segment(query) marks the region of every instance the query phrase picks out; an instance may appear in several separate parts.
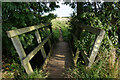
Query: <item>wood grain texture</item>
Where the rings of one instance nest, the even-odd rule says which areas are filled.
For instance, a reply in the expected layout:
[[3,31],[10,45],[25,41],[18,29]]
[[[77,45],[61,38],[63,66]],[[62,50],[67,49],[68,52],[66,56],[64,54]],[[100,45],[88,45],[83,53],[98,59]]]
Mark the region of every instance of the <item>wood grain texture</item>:
[[[37,29],[35,32],[35,34],[37,39],[38,45],[41,41],[42,42],[40,35]],[[44,49],[44,46],[42,46],[41,51],[42,55],[45,60],[46,57],[46,53]]]
[[95,40],[92,48],[91,53],[89,60],[90,61],[88,65],[88,67],[92,67],[90,66],[94,63],[95,57],[96,57],[101,43],[104,37],[105,33],[104,29],[103,31],[102,29],[99,34],[98,36],[97,34],[96,40]]
[[52,33],[46,38],[46,39],[37,46],[34,50],[29,53],[23,61],[24,62],[26,63],[27,62],[31,60],[34,56],[42,47],[49,39],[51,37]]
[[21,43],[18,37],[19,36],[16,36],[12,38],[11,39],[17,52],[20,58],[21,62],[25,69],[27,73],[27,74],[31,74],[33,71],[31,66],[29,62],[24,63],[23,61],[22,61],[25,56],[26,58],[26,55]]
[[32,26],[19,29],[7,31],[8,37],[10,37],[10,38],[18,35],[32,31],[43,27],[46,26],[50,25],[48,24],[39,24],[41,25]]

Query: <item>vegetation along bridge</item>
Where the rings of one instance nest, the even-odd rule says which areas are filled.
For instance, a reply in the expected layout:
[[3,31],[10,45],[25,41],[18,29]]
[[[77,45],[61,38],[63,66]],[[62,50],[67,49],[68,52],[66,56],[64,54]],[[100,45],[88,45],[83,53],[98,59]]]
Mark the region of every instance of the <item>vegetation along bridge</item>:
[[[94,44],[93,44],[90,56],[89,56],[83,51],[79,51],[78,48],[75,54],[75,57],[72,57],[72,52],[70,47],[68,43],[64,41],[63,41],[62,37],[62,33],[60,29],[60,35],[59,41],[58,43],[54,43],[53,38],[54,36],[52,30],[51,24],[39,24],[41,25],[32,26],[24,28],[13,30],[7,31],[8,37],[11,38],[11,39],[16,50],[20,58],[22,64],[27,74],[29,74],[33,73],[33,70],[31,66],[30,61],[37,53],[40,49],[42,54],[42,55],[44,59],[44,63],[42,68],[50,72],[50,73],[49,77],[52,78],[56,77],[57,78],[62,77],[62,73],[64,72],[66,68],[69,68],[73,60],[75,65],[76,65],[80,52],[81,53],[85,62],[86,66],[87,67],[91,67],[91,66],[94,62],[102,40],[104,36],[105,32],[104,30],[98,28],[94,28],[90,26],[82,25],[83,26],[77,25],[75,25],[81,27],[82,29],[95,34],[96,35],[96,39],[94,40]],[[27,55],[26,54],[21,42],[19,38],[19,35],[27,33],[33,31],[35,32],[35,34],[38,44],[38,46]],[[49,30],[49,32],[46,31],[48,36],[48,37],[43,40],[41,38],[40,31],[39,31],[40,29]],[[47,54],[44,48],[45,43],[47,43],[48,42],[50,50]],[[74,40],[75,39],[76,39],[75,35],[72,35]]]

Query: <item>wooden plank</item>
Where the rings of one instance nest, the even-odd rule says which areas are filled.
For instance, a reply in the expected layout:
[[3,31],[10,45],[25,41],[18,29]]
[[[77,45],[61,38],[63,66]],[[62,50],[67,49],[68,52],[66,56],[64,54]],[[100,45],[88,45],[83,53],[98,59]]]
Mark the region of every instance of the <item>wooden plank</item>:
[[46,39],[37,46],[34,50],[29,53],[23,61],[24,63],[25,61],[25,63],[30,61],[34,56],[42,47],[49,39],[51,37],[52,33],[46,38]]
[[[37,39],[38,45],[41,41],[42,42],[40,35],[37,29],[35,32],[35,34]],[[44,46],[42,46],[41,51],[42,55],[45,60],[46,57],[46,53],[44,49]]]
[[50,49],[50,50],[46,59],[44,63],[43,64],[42,68],[44,69],[42,70],[45,70],[48,62],[50,59],[50,57],[53,52],[53,45]]
[[78,47],[77,50],[75,54],[74,61],[75,66],[77,66],[77,61],[79,57],[80,52]]
[[17,52],[20,58],[21,62],[25,69],[27,73],[27,74],[31,74],[33,71],[31,66],[29,62],[24,63],[23,61],[22,63],[22,60],[25,56],[26,58],[26,55],[21,43],[18,37],[19,36],[16,36],[12,38],[11,39]]
[[94,63],[95,57],[96,57],[101,43],[103,38],[104,38],[105,31],[103,30],[101,30],[94,43],[91,51],[91,55],[90,55],[88,67],[92,67],[90,66]]
[[32,26],[19,29],[7,31],[8,37],[10,37],[10,38],[18,35],[32,31],[36,29],[42,28],[42,27],[50,25],[48,24],[43,24],[41,23],[40,25]]
[[78,26],[86,30],[87,31],[98,35],[102,29],[92,27],[88,25],[84,25],[76,24],[76,26]]

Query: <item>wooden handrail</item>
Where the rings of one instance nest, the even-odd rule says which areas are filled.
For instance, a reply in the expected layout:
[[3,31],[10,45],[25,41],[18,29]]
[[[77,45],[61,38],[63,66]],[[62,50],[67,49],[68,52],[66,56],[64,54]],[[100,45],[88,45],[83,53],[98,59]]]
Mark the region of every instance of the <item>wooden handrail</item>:
[[32,31],[46,26],[49,26],[51,24],[43,24],[41,23],[40,25],[32,26],[19,29],[7,31],[8,37],[10,38],[18,35]]
[[52,33],[42,42],[32,51],[22,60],[25,64],[26,63],[31,60],[34,56],[42,47],[49,39],[51,37]]
[[[47,56],[46,57],[46,53],[44,49],[44,45],[48,40],[50,48],[51,46],[50,39],[53,33],[52,31],[51,24],[43,24],[41,23],[40,25],[32,26],[24,28],[13,30],[7,31],[7,34],[10,39],[11,37],[11,39],[16,50],[20,58],[21,62],[27,73],[28,74],[34,73],[33,72],[33,70],[29,61],[33,58],[38,51],[41,50],[42,55],[44,58],[45,60]],[[22,45],[19,39],[19,36],[17,36],[28,32],[32,31],[35,30],[35,34],[38,44],[38,46],[32,51],[27,55],[26,54]],[[40,28],[46,28],[46,27],[50,28],[50,30],[51,34],[49,35],[48,33],[49,36],[45,39],[43,40],[45,41],[42,41],[38,30]]]
[[89,26],[90,25],[81,25],[80,27],[87,31],[95,34],[98,35],[102,29]]
[[[81,28],[82,28],[82,29],[95,34],[97,35],[93,45],[92,48],[90,55],[90,57],[87,57],[84,52],[85,51],[81,51],[81,53],[85,62],[88,67],[92,67],[90,66],[94,63],[95,57],[96,57],[101,43],[104,37],[105,33],[105,31],[103,29],[97,28],[92,27],[88,25],[86,25],[74,24],[77,26]],[[77,37],[73,35],[74,38],[76,39],[78,39],[74,37]],[[77,52],[76,51],[76,53],[77,53]]]

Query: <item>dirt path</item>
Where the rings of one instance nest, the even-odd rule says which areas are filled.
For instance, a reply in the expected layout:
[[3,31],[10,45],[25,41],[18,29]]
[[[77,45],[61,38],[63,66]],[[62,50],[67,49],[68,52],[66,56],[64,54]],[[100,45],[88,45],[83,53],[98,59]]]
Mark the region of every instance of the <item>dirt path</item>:
[[54,46],[53,53],[49,61],[48,62],[47,66],[47,70],[49,73],[48,79],[49,78],[65,78],[65,76],[63,76],[63,74],[65,71],[70,65],[72,61],[71,53],[70,50],[69,46],[67,42],[63,41],[62,36],[62,32],[60,32],[61,36],[60,34],[59,42]]

